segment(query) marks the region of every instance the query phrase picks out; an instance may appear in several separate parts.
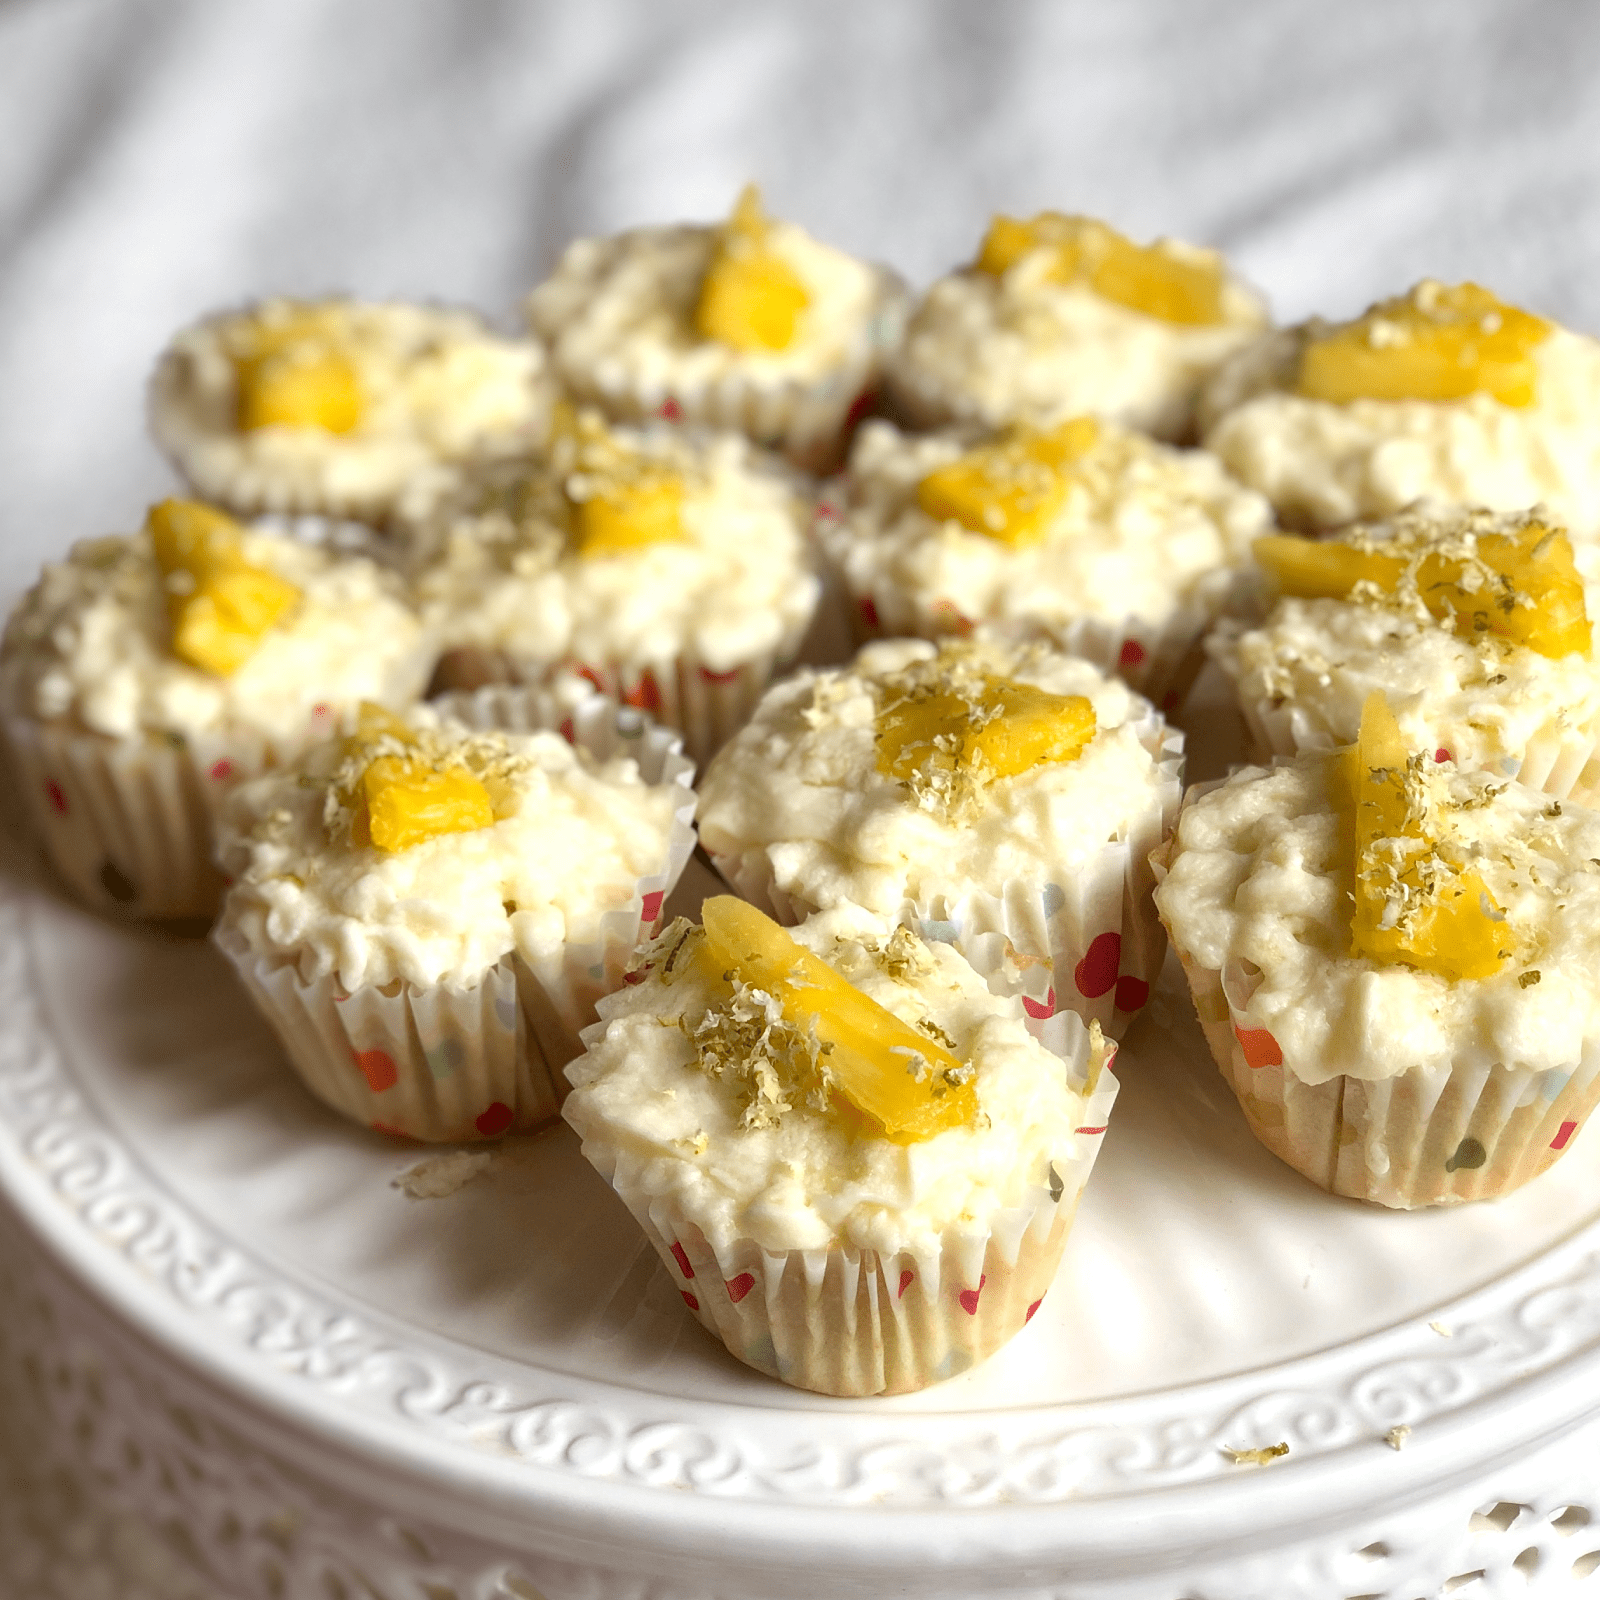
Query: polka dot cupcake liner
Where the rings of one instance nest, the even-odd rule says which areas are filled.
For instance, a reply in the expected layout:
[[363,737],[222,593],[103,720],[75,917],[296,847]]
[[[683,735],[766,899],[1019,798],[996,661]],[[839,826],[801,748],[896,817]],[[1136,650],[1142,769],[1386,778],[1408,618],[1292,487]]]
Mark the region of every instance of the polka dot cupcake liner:
[[1295,1077],[1272,1033],[1240,1018],[1251,985],[1247,973],[1203,968],[1178,950],[1207,1041],[1256,1138],[1286,1164],[1331,1193],[1404,1209],[1491,1198],[1513,1191],[1549,1168],[1570,1144],[1600,1100],[1600,1040],[1587,1042],[1580,1060],[1560,1070],[1531,1071],[1483,1061],[1480,1053],[1430,1073],[1417,1069],[1372,1081],[1342,1074],[1313,1085]]
[[[1004,966],[1034,1028],[1060,1012],[1074,1012],[1085,1021],[1097,1021],[1108,1037],[1121,1038],[1145,1005],[1163,962],[1167,940],[1151,899],[1156,881],[1148,859],[1173,827],[1182,797],[1183,735],[1148,707],[1132,726],[1157,765],[1150,790],[1128,818],[1118,839],[1044,877],[1008,881],[997,894],[935,895],[902,903],[897,916],[927,940],[952,944],[976,964]],[[769,850],[755,847],[738,854],[710,855],[715,868],[736,892],[787,925],[795,925],[822,907],[778,887]]]
[[[1118,1086],[1109,1068],[1114,1048],[1087,1089],[1072,1161],[1054,1163],[1055,1182],[1023,1193],[1016,1205],[889,1255],[847,1247],[769,1252],[748,1237],[711,1240],[677,1202],[650,1192],[648,1162],[605,1143],[602,1132],[585,1129],[583,1153],[605,1175],[644,1231],[690,1312],[743,1363],[797,1387],[842,1397],[907,1392],[959,1375],[995,1352],[1032,1320],[1054,1279],[1082,1192],[1101,1146]],[[1092,1071],[1090,1033],[1075,1015],[1055,1016],[1040,1037],[1078,1082]]]
[[580,1031],[595,1020],[595,1002],[623,984],[634,949],[660,922],[663,905],[694,849],[692,767],[675,736],[584,685],[581,698],[568,683],[543,690],[495,688],[445,697],[440,709],[475,728],[526,732],[552,728],[600,761],[631,755],[646,783],[673,785],[678,797],[660,870],[639,879],[628,903],[602,914],[591,938],[566,943],[536,959],[510,952],[473,984],[424,988],[405,982],[345,991],[333,974],[310,982],[302,978],[292,953],[255,951],[224,915],[215,935],[309,1089],[332,1108],[379,1131],[429,1142],[476,1141],[538,1126],[557,1115],[567,1087],[560,1068],[581,1051]]

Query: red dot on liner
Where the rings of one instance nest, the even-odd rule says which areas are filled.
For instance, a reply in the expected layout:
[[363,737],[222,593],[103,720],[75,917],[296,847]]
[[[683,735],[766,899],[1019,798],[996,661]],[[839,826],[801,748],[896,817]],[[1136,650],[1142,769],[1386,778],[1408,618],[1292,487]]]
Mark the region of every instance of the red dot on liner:
[[675,1240],[671,1247],[671,1252],[685,1278],[692,1279],[695,1275],[694,1270],[681,1243]]
[[647,670],[635,686],[624,695],[625,702],[630,706],[653,713],[661,708],[662,700],[658,684],[653,674]]
[[843,431],[847,436],[876,403],[878,397],[875,389],[869,388],[859,393],[852,402],[846,415]]
[[1025,1323],[1031,1320],[1039,1308],[1042,1303],[1042,1296],[1029,1305],[1025,1313]]
[[677,422],[682,420],[683,412],[680,404],[674,397],[668,397],[660,408],[659,414],[668,421]]
[[1075,984],[1080,993],[1087,998],[1097,998],[1111,991],[1117,983],[1121,956],[1121,932],[1107,931],[1095,937],[1082,960],[1077,964],[1074,974]]
[[216,781],[224,781],[232,776],[235,769],[233,763],[228,758],[221,758],[212,764],[209,770],[209,776]]
[[475,1119],[475,1125],[479,1133],[487,1137],[494,1137],[504,1133],[510,1128],[514,1119],[512,1108],[502,1102],[495,1101]]
[[1119,977],[1115,992],[1115,1010],[1131,1013],[1141,1009],[1147,1002],[1149,994],[1149,983],[1132,975]]
[[594,668],[587,665],[579,664],[574,669],[576,675],[583,678],[602,692],[606,692],[606,685],[600,673]]
[[1264,1029],[1241,1029],[1236,1024],[1234,1030],[1248,1066],[1253,1069],[1282,1065],[1283,1059],[1280,1047],[1271,1033]]
[[647,925],[653,924],[660,915],[664,898],[664,891],[651,891],[643,897],[641,911],[641,921]]
[[1434,759],[1436,763],[1444,763],[1452,760],[1452,755],[1450,751],[1443,747],[1439,747],[1434,754]]
[[1119,652],[1118,665],[1124,667],[1130,667],[1139,665],[1145,660],[1146,652],[1142,645],[1132,639],[1128,639],[1123,642]]
[[558,731],[563,739],[570,744],[575,744],[575,726],[571,717],[565,719],[560,723]]
[[325,718],[330,715],[329,707],[325,704],[319,703],[313,707],[312,716],[319,718]]
[[1107,1131],[1107,1125],[1102,1125],[1098,1126],[1082,1126],[1075,1129],[1075,1133],[1086,1135],[1100,1135]]
[[958,1297],[962,1308],[970,1315],[975,1315],[978,1308],[980,1295],[986,1281],[986,1275],[981,1275],[978,1288],[961,1291]]
[[353,1052],[354,1063],[364,1076],[372,1092],[381,1093],[393,1087],[398,1079],[398,1069],[392,1057],[380,1048]]
[[905,1268],[900,1275],[897,1293],[897,1299],[902,1297],[914,1278],[914,1271]]
[[738,678],[740,669],[736,668],[723,672],[716,672],[702,665],[699,670],[702,677],[705,681],[716,684],[726,684],[734,682]]
[[731,1302],[738,1304],[749,1292],[754,1285],[754,1279],[752,1274],[748,1272],[739,1273],[733,1280],[727,1280],[725,1285]]
[[1027,996],[1023,997],[1024,1010],[1028,1016],[1037,1020],[1045,1020],[1055,1014],[1055,993],[1052,986],[1044,1001],[1036,1001]]
[[1573,1120],[1567,1120],[1562,1122],[1556,1135],[1550,1143],[1550,1148],[1557,1150],[1563,1150],[1578,1127],[1578,1123]]
[[68,812],[68,803],[64,792],[59,784],[52,779],[45,782],[45,792],[51,808],[57,815],[65,816]]
[[680,1293],[682,1298],[685,1303],[691,1310],[698,1311],[700,1307],[698,1299],[690,1292],[681,1290]]
[[859,607],[863,620],[869,628],[876,629],[880,627],[880,620],[877,608],[872,598],[866,597],[859,600]]

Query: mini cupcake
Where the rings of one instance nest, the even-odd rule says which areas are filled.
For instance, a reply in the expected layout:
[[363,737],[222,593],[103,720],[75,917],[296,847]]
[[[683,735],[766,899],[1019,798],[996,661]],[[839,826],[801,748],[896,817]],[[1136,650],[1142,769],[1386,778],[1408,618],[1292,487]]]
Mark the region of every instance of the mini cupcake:
[[211,863],[211,822],[229,784],[288,759],[329,733],[362,700],[402,706],[425,686],[434,651],[394,576],[366,559],[262,529],[245,527],[197,502],[166,501],[153,508],[143,532],[78,543],[65,561],[49,565],[11,617],[0,652],[0,710],[31,810],[56,866],[75,892],[93,906],[149,917],[210,916],[221,888]]
[[1334,1193],[1404,1208],[1492,1197],[1512,1190],[1547,1168],[1570,1143],[1600,1094],[1600,815],[1484,773],[1466,773],[1406,744],[1380,694],[1365,708],[1356,749],[1243,770],[1187,802],[1168,847],[1156,902],[1186,971],[1211,1048],[1259,1140],[1293,1168]]
[[1504,304],[1474,283],[1449,287],[1426,279],[1404,296],[1378,303],[1354,321],[1333,326],[1319,319],[1269,335],[1221,370],[1204,399],[1201,418],[1206,443],[1239,479],[1264,493],[1287,524],[1309,530],[1336,527],[1357,518],[1387,518],[1419,498],[1510,512],[1542,503],[1558,523],[1586,542],[1600,536],[1600,342]]
[[1179,804],[1182,740],[1144,700],[1088,663],[1035,644],[1006,645],[896,640],[866,646],[851,667],[801,673],[771,689],[748,726],[713,760],[702,781],[698,827],[715,866],[742,895],[789,923],[839,903],[853,902],[975,956],[979,948],[997,942],[1021,969],[1026,1010],[1037,1019],[1068,1008],[1118,1034],[1144,1006],[1165,946],[1152,906],[1148,857],[1169,827]]
[[537,681],[565,663],[600,687],[681,730],[692,754],[702,758],[741,724],[775,670],[798,650],[821,592],[806,533],[811,509],[794,476],[732,435],[701,437],[677,429],[610,430],[592,413],[560,422],[548,459],[460,477],[408,506],[405,523],[416,597],[445,649],[439,681],[454,687],[498,680]]
[[540,442],[551,393],[537,345],[496,335],[474,314],[428,307],[342,300],[299,302],[278,299],[208,318],[179,334],[160,359],[150,387],[150,421],[157,442],[199,494],[239,513],[307,512],[382,521],[409,480],[430,466],[524,451]]
[[1220,629],[1207,646],[1233,681],[1259,752],[1282,756],[1354,742],[1364,701],[1375,689],[1384,692],[1409,747],[1433,750],[1436,760],[1510,776],[1554,796],[1591,804],[1600,794],[1600,665],[1595,662],[1584,591],[1566,535],[1531,513],[1506,515],[1422,507],[1385,524],[1359,526],[1328,542],[1271,535],[1257,542],[1257,555],[1282,594],[1260,627]]
[[590,1159],[635,1216],[694,1314],[742,1362],[799,1387],[843,1396],[906,1392],[952,1376],[990,1355],[1030,1319],[1051,1282],[1116,1093],[1109,1046],[1071,1014],[1055,1018],[1044,1045],[1027,1032],[1018,1002],[997,997],[960,955],[848,906],[815,917],[789,936],[750,906],[726,896],[706,901],[704,929],[676,922],[643,955],[639,982],[609,999],[568,1074],[575,1086],[563,1109]]
[[915,427],[971,423],[993,428],[1020,421],[1044,427],[1089,413],[1176,442],[1192,437],[1195,400],[1202,385],[1221,363],[1258,335],[1268,320],[1262,299],[1230,274],[1219,253],[1166,238],[1141,248],[1097,220],[1045,211],[1028,221],[996,216],[973,264],[934,283],[910,320],[903,344],[891,360],[889,390],[893,407]]
[[[241,786],[227,805],[222,860],[235,876],[215,935],[309,1089],[336,1110],[378,1130],[431,1141],[485,1138],[537,1125],[555,1114],[564,1088],[558,1069],[575,1054],[598,997],[619,985],[639,936],[650,933],[692,847],[692,768],[669,735],[593,692],[571,707],[558,696],[489,691],[435,708],[415,707],[400,718],[366,707],[354,737],[324,742],[293,769]],[[539,725],[560,719],[560,733]]]
[[819,243],[795,225],[766,217],[754,187],[744,190],[727,223],[638,228],[610,238],[580,239],[569,246],[551,277],[528,296],[528,320],[548,345],[554,369],[572,396],[599,406],[614,420],[633,422],[657,417],[738,431],[813,471],[836,463],[851,423],[872,397],[885,353],[900,338],[906,291],[897,275]]
[[864,426],[853,449],[841,512],[819,516],[819,537],[850,595],[860,634],[911,634],[929,638],[966,633],[979,623],[1046,634],[1061,648],[1119,673],[1164,708],[1178,703],[1202,660],[1201,636],[1218,616],[1245,603],[1250,541],[1272,525],[1264,499],[1234,482],[1208,454],[1175,450],[1113,425],[1080,417],[1043,433],[1021,426],[991,437],[956,431],[917,437],[878,421]]

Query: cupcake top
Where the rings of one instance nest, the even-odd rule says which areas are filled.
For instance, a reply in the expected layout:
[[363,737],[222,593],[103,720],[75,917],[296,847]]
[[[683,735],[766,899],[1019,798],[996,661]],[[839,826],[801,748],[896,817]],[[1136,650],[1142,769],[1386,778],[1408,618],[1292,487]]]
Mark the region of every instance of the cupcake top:
[[594,940],[605,912],[637,903],[639,881],[665,864],[679,786],[645,783],[631,756],[598,762],[554,732],[476,731],[423,705],[398,718],[367,707],[352,738],[324,741],[293,769],[245,783],[228,799],[221,859],[236,876],[223,915],[258,955],[292,958],[306,983],[334,974],[346,990],[404,980],[416,986],[468,987],[512,949],[537,963],[567,942]]
[[1046,212],[1026,221],[996,216],[973,264],[935,282],[914,314],[891,370],[895,393],[915,420],[924,425],[970,420],[993,428],[1019,420],[1043,426],[1089,412],[1170,439],[1189,433],[1196,393],[1218,364],[1255,336],[1267,322],[1261,297],[1230,275],[1219,253],[1167,238],[1141,248],[1095,219]]
[[1039,646],[899,640],[867,645],[849,667],[799,673],[768,691],[753,719],[713,760],[702,780],[698,822],[706,848],[725,857],[764,849],[780,891],[816,907],[852,901],[888,916],[937,896],[997,895],[1009,881],[1043,882],[1084,865],[1152,808],[1176,802],[1177,770],[1162,758],[1163,725],[1147,702],[1088,663]]
[[1387,517],[1419,498],[1511,511],[1543,502],[1558,522],[1586,540],[1600,533],[1600,342],[1506,305],[1476,284],[1448,286],[1426,279],[1404,295],[1379,303],[1351,322],[1334,325],[1318,319],[1267,336],[1228,364],[1211,384],[1201,407],[1206,442],[1239,478],[1264,492],[1286,520],[1305,527],[1332,527],[1359,517]]
[[[865,1058],[840,1046],[838,1070],[829,1064],[830,1022],[801,1015],[784,985],[762,988],[753,970],[730,964],[702,930],[678,921],[641,954],[641,981],[602,1001],[587,1053],[566,1069],[574,1085],[563,1112],[584,1139],[585,1153],[605,1171],[624,1169],[691,1215],[716,1250],[745,1237],[769,1251],[846,1248],[935,1254],[951,1226],[982,1235],[1002,1225],[1010,1207],[1020,1230],[1045,1194],[1062,1194],[1061,1174],[1080,1155],[1082,1114],[1110,1053],[1097,1036],[1073,1068],[1030,1036],[1018,1000],[998,998],[961,956],[853,907],[839,907],[788,931],[765,927],[823,961],[832,974],[810,992],[816,1010],[834,1006],[830,985],[841,979],[868,1004],[845,1000],[854,1013],[889,1012],[867,1031]],[[880,1048],[911,1065],[886,1076],[901,1085],[888,1109],[855,1086]],[[718,901],[706,907],[713,942]],[[889,1122],[862,1108],[874,1104]]]
[[992,438],[956,430],[915,437],[879,421],[863,426],[851,455],[847,507],[841,523],[823,522],[820,532],[854,595],[871,600],[885,627],[924,634],[957,631],[967,622],[1017,618],[1056,627],[1089,617],[1119,624],[1132,617],[1158,626],[1188,601],[1207,602],[1226,588],[1255,536],[1271,525],[1271,510],[1260,496],[1233,481],[1214,458],[1202,452],[1176,450],[1109,423],[1079,418],[1044,432],[1019,427]]
[[401,596],[399,580],[370,561],[264,529],[248,527],[196,502],[167,501],[156,507],[140,533],[81,541],[62,562],[49,564],[10,618],[0,650],[0,678],[8,706],[21,714],[119,738],[151,733],[184,736],[213,730],[248,731],[278,742],[301,739],[319,723],[325,732],[337,710],[365,699],[399,702],[420,690],[432,659],[420,622]]
[[813,239],[797,225],[765,216],[755,189],[746,188],[727,223],[642,227],[612,237],[580,239],[568,246],[552,276],[528,296],[527,313],[534,330],[547,341],[556,370],[583,395],[621,393],[654,398],[649,410],[658,409],[674,392],[695,392],[737,374],[816,383],[896,337],[902,291],[895,276]]
[[1331,747],[1355,740],[1363,706],[1372,691],[1383,690],[1409,744],[1441,751],[1460,765],[1515,769],[1532,738],[1555,727],[1600,739],[1600,668],[1594,660],[1584,589],[1565,535],[1532,513],[1497,514],[1422,507],[1397,517],[1391,524],[1361,525],[1324,544],[1274,537],[1260,541],[1260,555],[1285,592],[1259,627],[1217,637],[1212,650],[1237,683],[1242,699],[1266,709],[1288,711],[1298,747]]
[[795,477],[734,435],[697,436],[675,429],[608,429],[591,413],[560,421],[547,458],[459,476],[405,509],[416,596],[447,647],[493,649],[526,660],[576,659],[599,664],[645,664],[692,653],[711,671],[728,671],[767,652],[792,650],[805,630],[820,592],[804,532],[810,509]]
[[[1221,972],[1237,1027],[1268,1032],[1288,1072],[1313,1085],[1340,1074],[1374,1080],[1474,1063],[1561,1074],[1572,1072],[1600,1021],[1600,815],[1481,772],[1466,772],[1406,747],[1390,720],[1389,751],[1367,758],[1349,752],[1303,756],[1268,770],[1247,767],[1184,806],[1170,850],[1170,869],[1155,898],[1173,940],[1187,961]],[[1355,795],[1366,809],[1352,822]]]
[[237,511],[305,511],[381,518],[410,478],[431,464],[524,450],[540,439],[550,394],[537,345],[496,335],[474,314],[414,305],[272,299],[241,311],[216,314],[181,332],[163,354],[152,380],[149,413],[157,441],[200,492]]

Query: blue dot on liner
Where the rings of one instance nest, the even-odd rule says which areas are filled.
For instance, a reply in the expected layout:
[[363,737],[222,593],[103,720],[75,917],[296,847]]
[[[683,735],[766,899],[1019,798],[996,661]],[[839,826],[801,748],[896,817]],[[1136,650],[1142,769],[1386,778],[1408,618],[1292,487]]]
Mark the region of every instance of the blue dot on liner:
[[514,1027],[517,1019],[517,1005],[515,1001],[497,996],[494,1001],[495,1014],[503,1026],[509,1029]]
[[603,965],[596,965],[588,968],[588,974],[591,978],[598,979],[603,979],[605,976],[605,970]]
[[1042,896],[1043,907],[1047,917],[1054,917],[1064,908],[1066,896],[1060,884],[1050,883],[1045,886]]
[[426,1060],[432,1076],[436,1081],[450,1077],[465,1064],[466,1049],[458,1038],[447,1038],[432,1050],[426,1052]]
[[924,920],[921,925],[922,935],[925,941],[936,942],[955,943],[959,937],[959,925],[953,921]]
[[1548,1102],[1553,1101],[1566,1088],[1572,1077],[1572,1072],[1563,1072],[1557,1069],[1549,1069],[1543,1074],[1540,1089],[1541,1098]]

